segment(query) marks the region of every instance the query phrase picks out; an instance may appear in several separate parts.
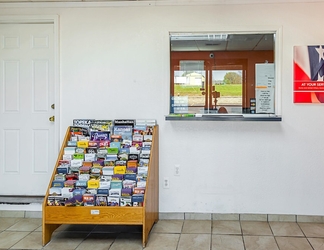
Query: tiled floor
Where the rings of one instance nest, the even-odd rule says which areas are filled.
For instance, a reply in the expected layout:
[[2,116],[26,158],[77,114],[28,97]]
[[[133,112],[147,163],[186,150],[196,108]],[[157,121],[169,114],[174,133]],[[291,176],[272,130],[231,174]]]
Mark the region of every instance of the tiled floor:
[[[265,250],[304,250],[313,249],[317,250],[324,249],[324,223],[269,222],[243,221],[221,221],[199,220],[161,220],[153,226],[146,249],[147,250],[228,250],[252,250],[256,249]],[[142,237],[141,232],[141,226],[113,226],[91,225],[63,225],[56,230],[53,234],[52,239],[44,248],[42,245],[42,234],[41,219],[27,218],[12,218],[4,217],[0,219],[0,249],[57,249],[62,250],[75,249],[79,250],[92,249],[99,250],[103,249],[118,250],[138,250],[143,249],[141,241]]]

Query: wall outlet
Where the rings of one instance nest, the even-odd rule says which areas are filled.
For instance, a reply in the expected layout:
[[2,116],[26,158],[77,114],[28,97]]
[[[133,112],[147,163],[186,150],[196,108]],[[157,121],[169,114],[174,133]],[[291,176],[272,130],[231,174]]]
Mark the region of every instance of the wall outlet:
[[165,188],[166,189],[170,187],[169,184],[169,178],[167,177],[165,177],[163,181],[163,188]]
[[174,175],[176,176],[180,176],[180,165],[178,164],[176,164],[174,168]]

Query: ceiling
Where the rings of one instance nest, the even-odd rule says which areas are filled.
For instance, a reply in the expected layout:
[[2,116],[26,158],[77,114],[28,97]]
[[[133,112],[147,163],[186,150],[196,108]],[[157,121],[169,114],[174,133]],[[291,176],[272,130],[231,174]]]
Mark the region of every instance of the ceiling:
[[172,33],[170,35],[171,51],[247,51],[270,50],[274,50],[274,34],[237,34],[203,33]]

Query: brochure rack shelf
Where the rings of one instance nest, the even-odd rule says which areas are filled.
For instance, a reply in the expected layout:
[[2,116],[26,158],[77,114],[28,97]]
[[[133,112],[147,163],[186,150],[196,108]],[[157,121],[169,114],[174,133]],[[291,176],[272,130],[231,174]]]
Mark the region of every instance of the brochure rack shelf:
[[53,206],[47,206],[47,201],[51,184],[54,178],[59,161],[62,157],[64,152],[64,148],[70,138],[70,127],[68,128],[63,142],[59,154],[45,197],[42,207],[42,225],[43,229],[42,234],[42,242],[45,246],[51,239],[52,234],[61,224],[90,224],[113,225],[142,225],[142,238],[143,248],[146,245],[150,231],[154,223],[158,221],[158,212],[159,206],[158,202],[159,192],[159,147],[158,125],[154,126],[153,135],[148,172],[146,188],[143,207],[121,207],[99,206],[81,206],[77,207]]

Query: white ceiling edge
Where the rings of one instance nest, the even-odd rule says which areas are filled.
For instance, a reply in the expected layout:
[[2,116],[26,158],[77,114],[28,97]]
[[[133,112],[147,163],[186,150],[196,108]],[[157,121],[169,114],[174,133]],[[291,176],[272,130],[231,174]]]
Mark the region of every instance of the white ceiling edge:
[[[136,2],[138,3],[142,2],[159,4],[241,4],[258,3],[256,4],[265,3],[298,3],[296,2],[303,3],[320,2],[324,2],[324,0],[90,0],[88,1],[98,2],[102,2],[123,3],[132,3]],[[24,1],[31,1],[29,2],[36,1],[45,1],[54,2],[59,1],[70,2],[74,2],[74,0],[21,0]],[[2,1],[15,2],[19,2],[19,0],[4,0]],[[78,1],[87,1],[85,0],[75,0]]]
[[50,8],[55,7],[55,8],[74,7],[119,7],[129,7],[152,6],[190,6],[217,5],[231,5],[235,4],[239,5],[252,4],[274,4],[297,3],[317,3],[324,2],[324,0],[0,0],[0,4],[1,8],[42,8],[46,7]]

